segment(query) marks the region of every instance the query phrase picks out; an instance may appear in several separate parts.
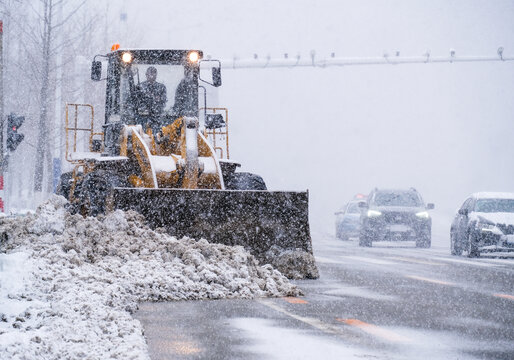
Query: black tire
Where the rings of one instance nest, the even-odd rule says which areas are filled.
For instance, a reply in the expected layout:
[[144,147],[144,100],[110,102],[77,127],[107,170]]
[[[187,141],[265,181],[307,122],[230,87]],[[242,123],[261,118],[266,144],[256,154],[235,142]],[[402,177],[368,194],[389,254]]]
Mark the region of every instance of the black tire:
[[227,179],[225,179],[225,185],[226,189],[231,190],[267,190],[265,183],[261,176],[255,174],[244,172],[238,172],[233,174]]
[[462,255],[463,250],[460,244],[457,243],[456,236],[457,235],[452,232],[451,231],[450,236],[451,243],[450,245],[451,255],[460,256]]
[[56,194],[65,197],[68,201],[73,180],[72,173],[73,172],[68,172],[66,173],[61,174],[60,179],[60,180],[56,189]]
[[416,238],[416,247],[421,248],[430,248],[431,246],[431,232],[427,232],[427,233],[422,234]]
[[476,257],[480,257],[480,253],[478,249],[477,241],[477,237],[473,231],[469,234],[468,238],[468,242],[467,247],[468,257],[472,258]]
[[372,240],[370,236],[364,232],[361,232],[359,236],[359,246],[364,247],[372,247]]
[[109,197],[112,196],[112,191],[114,187],[124,187],[128,186],[127,182],[118,175],[101,170],[97,170],[85,175],[80,187],[80,195],[79,199],[80,209],[80,213],[85,216],[96,216],[100,214],[104,214],[108,209],[107,208]]

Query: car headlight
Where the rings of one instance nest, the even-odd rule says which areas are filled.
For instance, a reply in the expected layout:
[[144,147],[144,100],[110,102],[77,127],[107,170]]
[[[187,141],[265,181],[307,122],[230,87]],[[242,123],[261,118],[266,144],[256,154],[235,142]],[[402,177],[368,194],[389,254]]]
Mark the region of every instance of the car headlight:
[[367,216],[370,217],[377,217],[379,216],[383,214],[379,211],[375,210],[368,210],[367,212]]
[[479,223],[478,222],[477,227],[481,232],[488,233],[492,233],[498,235],[503,235],[503,233],[496,225],[487,223]]
[[426,211],[421,211],[423,212],[419,212],[415,214],[418,218],[423,219],[428,219],[430,217],[428,212]]

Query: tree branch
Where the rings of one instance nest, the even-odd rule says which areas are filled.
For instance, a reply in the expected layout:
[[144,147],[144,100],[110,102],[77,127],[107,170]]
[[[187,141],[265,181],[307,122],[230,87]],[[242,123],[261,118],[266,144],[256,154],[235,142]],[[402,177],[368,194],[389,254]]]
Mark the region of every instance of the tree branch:
[[69,21],[71,17],[73,17],[84,4],[85,4],[86,0],[83,0],[82,3],[66,16],[66,18],[59,23],[58,23],[53,26],[52,25],[52,30],[57,28],[63,25],[68,21]]

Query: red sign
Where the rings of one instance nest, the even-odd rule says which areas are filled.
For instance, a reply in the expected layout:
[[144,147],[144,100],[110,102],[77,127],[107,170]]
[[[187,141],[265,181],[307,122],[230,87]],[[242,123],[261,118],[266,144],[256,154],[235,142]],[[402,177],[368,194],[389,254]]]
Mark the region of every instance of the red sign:
[[4,21],[0,20],[0,34],[3,34],[3,22]]

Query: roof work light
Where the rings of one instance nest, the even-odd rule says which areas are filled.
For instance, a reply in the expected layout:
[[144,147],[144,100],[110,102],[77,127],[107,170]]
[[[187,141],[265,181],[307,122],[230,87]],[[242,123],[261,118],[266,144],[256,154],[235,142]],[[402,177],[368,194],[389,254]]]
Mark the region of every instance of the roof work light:
[[189,61],[194,63],[198,62],[199,58],[199,53],[195,51],[193,51],[189,53],[188,56]]
[[131,53],[130,52],[126,52],[122,54],[122,61],[126,63],[130,63],[132,61],[133,57]]

